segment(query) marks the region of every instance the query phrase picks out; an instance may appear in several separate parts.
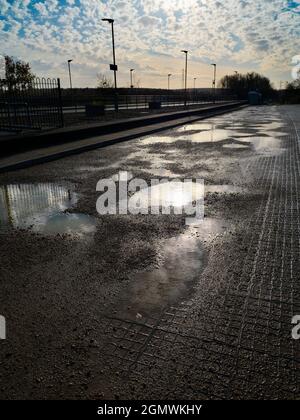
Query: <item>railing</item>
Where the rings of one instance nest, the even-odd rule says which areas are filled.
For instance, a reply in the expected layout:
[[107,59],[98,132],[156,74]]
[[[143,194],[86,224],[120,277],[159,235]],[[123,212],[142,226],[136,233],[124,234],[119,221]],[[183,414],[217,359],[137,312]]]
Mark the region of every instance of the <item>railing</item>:
[[55,79],[36,78],[32,82],[28,83],[10,85],[9,83],[2,81],[0,88],[0,130],[11,131],[19,131],[28,129],[37,130],[48,128],[60,127],[63,126],[63,116],[60,83],[59,79]]
[[[149,111],[149,103],[153,102],[160,103],[162,108],[180,107],[186,105],[186,106],[201,105],[212,103],[218,103],[237,100],[237,97],[233,95],[208,95],[204,96],[187,94],[186,100],[184,95],[179,94],[177,95],[118,95],[118,103],[119,111],[125,111],[123,110],[132,111],[136,110],[139,111]],[[64,107],[63,108],[65,113],[76,112],[81,113],[85,111],[85,104],[101,104],[104,106],[106,111],[115,111],[115,97],[111,95],[107,96],[96,95],[92,95],[86,98],[86,103],[82,103],[82,97],[79,95],[74,95],[72,103],[69,99],[63,100]]]

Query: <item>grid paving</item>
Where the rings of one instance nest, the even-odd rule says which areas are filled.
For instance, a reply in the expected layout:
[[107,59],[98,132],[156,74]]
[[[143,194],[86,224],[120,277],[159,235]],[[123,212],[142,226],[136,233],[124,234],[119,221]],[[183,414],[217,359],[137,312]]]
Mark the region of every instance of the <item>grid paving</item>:
[[207,398],[289,398],[298,399],[300,395],[299,385],[300,351],[299,343],[291,337],[292,317],[300,312],[299,258],[300,252],[299,191],[299,122],[287,112],[283,117],[289,129],[289,135],[282,137],[285,148],[283,153],[273,156],[260,156],[250,161],[244,172],[245,180],[251,173],[255,189],[262,192],[257,198],[255,209],[247,224],[242,244],[247,250],[242,266],[235,267],[235,261],[225,271],[216,287],[216,278],[207,279],[202,288],[202,306],[198,296],[177,306],[165,308],[160,316],[139,321],[111,318],[107,323],[109,341],[104,350],[113,360],[117,358],[126,375],[144,374],[148,366],[167,370],[170,362],[175,354],[176,375],[172,376],[177,391],[184,382],[183,377],[188,373],[192,386],[191,396]]

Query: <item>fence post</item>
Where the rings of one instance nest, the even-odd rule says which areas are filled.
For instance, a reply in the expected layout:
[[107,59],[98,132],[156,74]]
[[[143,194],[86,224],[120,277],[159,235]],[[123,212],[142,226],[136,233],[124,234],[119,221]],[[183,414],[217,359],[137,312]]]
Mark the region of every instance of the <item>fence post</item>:
[[64,127],[64,120],[63,111],[62,102],[61,87],[60,78],[58,78],[57,81],[58,94],[59,104],[59,108],[61,123],[61,127]]
[[30,112],[29,108],[28,103],[25,103],[27,115],[28,127],[32,126],[31,125],[31,121]]
[[10,131],[12,128],[12,121],[10,111],[10,105],[8,101],[7,103],[7,109],[8,115],[9,125]]

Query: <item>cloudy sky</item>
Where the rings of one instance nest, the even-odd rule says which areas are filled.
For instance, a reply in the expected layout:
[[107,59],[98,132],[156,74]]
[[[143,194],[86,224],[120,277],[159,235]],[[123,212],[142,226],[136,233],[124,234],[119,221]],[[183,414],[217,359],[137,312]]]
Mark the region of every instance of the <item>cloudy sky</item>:
[[300,1],[270,0],[62,0],[0,0],[0,53],[14,56],[31,62],[35,75],[61,77],[64,86],[68,84],[66,59],[74,59],[73,68],[74,85],[82,87],[96,85],[96,73],[104,73],[110,76],[108,64],[112,62],[110,28],[108,24],[101,21],[103,17],[114,18],[116,39],[119,85],[129,86],[129,68],[136,68],[136,80],[144,87],[167,87],[167,73],[172,73],[172,87],[180,89],[184,57],[180,49],[190,49],[189,78],[189,85],[193,86],[193,78],[197,77],[197,87],[211,86],[212,73],[211,62],[218,62],[218,76],[237,71],[242,72],[254,70],[269,76],[277,88],[280,81],[291,80],[292,60],[294,56],[300,55]]

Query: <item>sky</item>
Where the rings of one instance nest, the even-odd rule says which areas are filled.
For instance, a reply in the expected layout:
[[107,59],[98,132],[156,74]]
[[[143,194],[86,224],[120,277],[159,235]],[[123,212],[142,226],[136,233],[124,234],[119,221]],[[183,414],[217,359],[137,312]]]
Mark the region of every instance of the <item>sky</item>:
[[300,1],[271,0],[62,0],[0,0],[0,54],[13,56],[31,63],[32,69],[37,76],[60,77],[64,87],[68,87],[68,76],[67,59],[73,59],[72,66],[73,83],[75,87],[94,87],[97,83],[97,74],[104,74],[108,77],[113,78],[108,66],[112,61],[111,33],[109,24],[101,21],[102,17],[115,18],[115,36],[119,86],[130,86],[130,69],[135,68],[135,83],[143,87],[167,88],[167,75],[171,72],[171,88],[181,88],[184,59],[183,49],[189,50],[188,86],[192,88],[196,77],[196,87],[210,87],[213,75],[213,69],[209,64],[217,63],[218,81],[223,75],[238,72],[256,71],[263,74],[271,79],[275,87],[279,86],[280,81],[290,81],[292,68],[295,64],[295,56],[300,56]]

